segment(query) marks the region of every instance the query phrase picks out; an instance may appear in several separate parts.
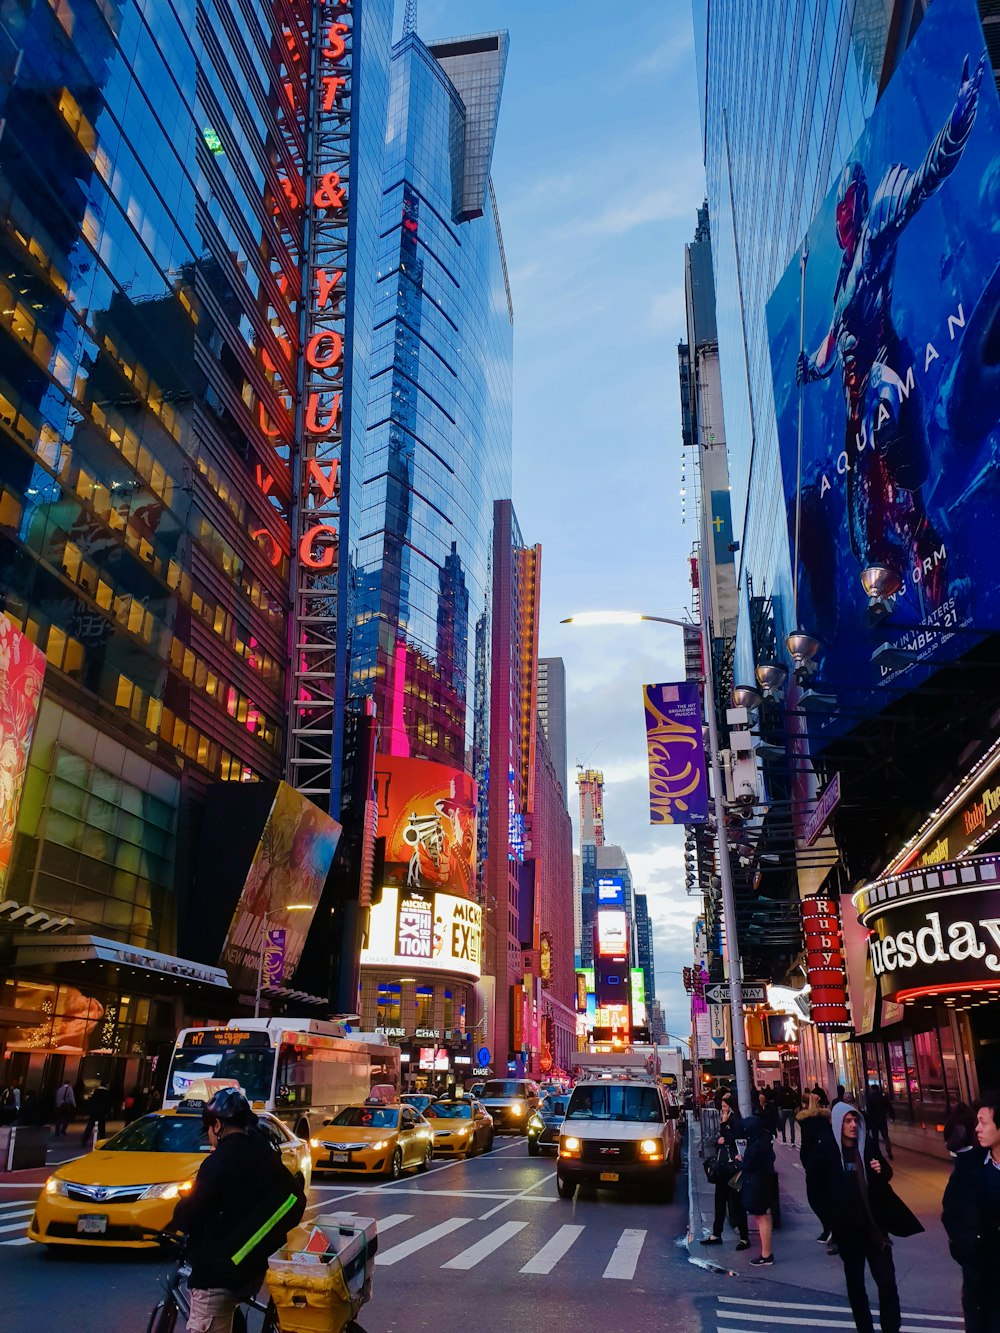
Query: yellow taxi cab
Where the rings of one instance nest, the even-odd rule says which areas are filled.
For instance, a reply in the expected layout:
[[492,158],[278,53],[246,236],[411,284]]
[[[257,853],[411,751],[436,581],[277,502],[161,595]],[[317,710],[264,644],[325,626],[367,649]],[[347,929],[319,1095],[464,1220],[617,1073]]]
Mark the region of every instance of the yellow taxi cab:
[[[144,1234],[168,1228],[177,1200],[193,1188],[195,1176],[210,1150],[202,1122],[202,1101],[187,1101],[173,1109],[154,1112],[137,1119],[110,1138],[99,1143],[93,1151],[58,1168],[44,1184],[26,1234],[32,1240],[49,1245],[101,1245],[132,1248],[152,1248],[158,1242]],[[289,1170],[309,1187],[313,1167],[307,1144],[271,1114],[259,1113],[257,1118],[273,1137]]]
[[434,1152],[444,1155],[471,1157],[478,1151],[488,1152],[492,1150],[494,1137],[493,1119],[481,1104],[470,1098],[441,1099],[428,1106],[423,1115],[434,1132]]
[[335,1116],[325,1121],[317,1136],[310,1138],[314,1170],[379,1174],[397,1180],[408,1167],[426,1172],[431,1163],[434,1149],[433,1132],[427,1121],[412,1107],[398,1102],[389,1104],[375,1099],[346,1107]]

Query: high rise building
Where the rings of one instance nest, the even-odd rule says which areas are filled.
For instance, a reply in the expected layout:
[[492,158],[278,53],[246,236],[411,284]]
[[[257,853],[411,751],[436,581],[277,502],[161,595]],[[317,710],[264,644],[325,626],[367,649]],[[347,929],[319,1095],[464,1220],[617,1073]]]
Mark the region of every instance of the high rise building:
[[635,893],[635,904],[636,966],[642,970],[644,977],[644,983],[647,1006],[647,1013],[651,1012],[651,1005],[656,996],[654,949],[651,919],[649,915],[647,896],[641,893]]
[[[359,554],[353,580],[352,693],[373,697],[381,727],[376,772],[380,793],[405,780],[414,794],[414,811],[436,783],[443,783],[435,809],[451,812],[468,779],[479,785],[478,855],[464,884],[444,883],[440,864],[419,891],[438,917],[456,895],[484,903],[490,752],[490,651],[495,642],[494,501],[510,494],[512,313],[499,218],[489,174],[507,51],[506,33],[428,43],[409,30],[393,50],[382,193],[378,275],[368,376],[369,406]],[[483,967],[482,951],[454,967],[435,956],[422,965],[398,955],[393,914],[413,908],[410,877],[371,912],[374,926],[396,945],[362,954],[362,1015],[365,1025],[384,1029],[403,1045],[415,1074],[420,1050],[433,1040],[449,1053],[449,1070],[438,1070],[440,1081],[462,1072],[453,1057],[467,1059],[473,1021],[472,986]],[[520,703],[514,777],[520,829],[527,806],[527,767],[534,739],[534,703],[526,697]],[[527,557],[519,553],[518,588],[529,586],[534,574]],[[509,897],[514,946],[519,954],[516,889]],[[492,770],[506,793],[508,762]],[[489,999],[474,1022],[493,1022]],[[451,830],[435,828],[433,836],[451,840]]]
[[[766,772],[767,804],[746,827],[739,849],[746,909],[737,919],[745,973],[800,986],[796,962],[819,939],[835,940],[831,967],[809,966],[813,1022],[800,1025],[798,1051],[800,1081],[859,1089],[877,1081],[893,1091],[897,1134],[916,1147],[957,1101],[967,1101],[1000,1075],[996,977],[939,952],[934,963],[902,964],[894,946],[911,931],[989,914],[1000,822],[977,823],[996,762],[998,581],[991,549],[978,538],[1000,522],[995,493],[984,490],[999,407],[983,335],[996,316],[996,247],[981,207],[995,170],[1000,109],[990,71],[995,6],[970,0],[904,0],[851,6],[823,0],[808,9],[697,2],[695,8],[721,368],[740,594],[733,684],[753,707],[758,763]],[[830,1041],[824,1034],[854,1027],[855,1041]],[[950,886],[947,915],[937,914],[941,886]]]
[[567,714],[565,665],[561,658],[540,658],[538,664],[538,719],[546,739],[559,780],[563,788],[564,800],[568,807],[569,788],[568,783]]
[[592,934],[596,901],[597,858],[598,848],[604,844],[603,786],[603,773],[598,770],[578,768],[577,779],[580,808],[580,843],[581,869],[579,890],[580,902],[580,952],[581,966],[593,967],[593,941]]
[[[7,806],[4,895],[69,923],[55,957],[46,941],[15,955],[3,991],[3,1013],[26,1009],[36,1017],[13,1028],[9,1075],[43,1082],[83,1072],[121,1082],[147,1076],[124,1053],[168,1048],[179,1004],[225,993],[229,982],[216,966],[219,944],[199,939],[192,887],[206,793],[213,784],[272,784],[285,774],[320,808],[338,816],[346,676],[345,589],[356,563],[361,509],[350,501],[368,414],[366,337],[374,294],[392,2],[369,0],[362,7],[215,3],[143,6],[71,0],[5,14],[0,154],[4,312],[0,319],[0,579],[5,635],[22,632],[44,658],[44,681],[17,827]],[[194,940],[188,958],[175,958],[179,929]],[[68,1044],[66,1015],[88,1015]]]

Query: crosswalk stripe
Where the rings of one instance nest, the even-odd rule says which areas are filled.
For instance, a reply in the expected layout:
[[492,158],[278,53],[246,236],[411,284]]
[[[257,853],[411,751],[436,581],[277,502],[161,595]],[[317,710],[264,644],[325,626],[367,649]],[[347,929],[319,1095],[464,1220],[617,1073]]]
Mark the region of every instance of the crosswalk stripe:
[[[382,1218],[376,1219],[379,1236],[390,1229],[402,1223],[411,1219],[413,1215],[407,1214],[395,1214]],[[338,1221],[346,1221],[359,1215],[355,1213],[332,1213],[318,1216],[315,1220],[316,1225],[332,1224],[336,1225]]]
[[0,1210],[0,1222],[7,1217],[28,1215],[34,1211],[34,1206],[24,1206],[25,1201],[18,1207],[13,1207]]
[[[728,1319],[737,1318],[742,1321],[754,1323],[754,1328],[737,1330],[724,1327],[722,1323],[718,1324],[717,1333],[760,1333],[757,1324],[764,1322],[774,1323],[774,1316],[758,1315],[741,1310],[728,1309],[716,1311],[718,1317]],[[844,1315],[844,1319],[824,1319],[810,1318],[809,1323],[811,1328],[831,1328],[854,1329],[856,1325],[850,1311],[846,1309],[838,1309],[834,1312]],[[924,1316],[912,1316],[905,1316],[899,1333],[941,1333],[939,1325],[927,1325]],[[928,1316],[932,1319],[949,1318],[941,1316]],[[918,1323],[906,1322],[907,1319],[917,1319]],[[874,1326],[878,1330],[881,1326],[876,1319]]]
[[24,1232],[27,1228],[26,1221],[23,1219],[10,1225],[6,1225],[0,1226],[0,1234],[12,1232]]
[[567,1252],[585,1228],[581,1225],[564,1224],[521,1269],[520,1272],[534,1274],[547,1274]]
[[11,1246],[24,1246],[34,1244],[28,1237],[14,1239],[0,1242],[0,1245]]
[[494,1231],[462,1252],[454,1258],[440,1266],[445,1269],[470,1270],[526,1227],[529,1223],[511,1221],[501,1225]]
[[[779,1310],[812,1311],[835,1313],[845,1313],[847,1307],[841,1305],[808,1303],[780,1302],[742,1297],[718,1296],[719,1305],[746,1307],[762,1307],[772,1311]],[[914,1311],[903,1311],[903,1319],[924,1320],[960,1325],[964,1323],[962,1316],[936,1314]],[[728,1315],[730,1311],[720,1312]]]
[[643,1229],[626,1228],[623,1232],[603,1274],[604,1278],[631,1280],[634,1275],[647,1232]]
[[394,1264],[431,1244],[472,1221],[471,1218],[458,1217],[449,1219],[377,1255],[376,1260],[377,1265],[385,1266]]

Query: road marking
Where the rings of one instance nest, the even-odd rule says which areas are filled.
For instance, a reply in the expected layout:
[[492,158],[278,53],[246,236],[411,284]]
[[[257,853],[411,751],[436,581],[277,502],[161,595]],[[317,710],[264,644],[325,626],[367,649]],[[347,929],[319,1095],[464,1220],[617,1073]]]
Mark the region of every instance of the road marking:
[[[374,1219],[377,1223],[378,1232],[379,1236],[390,1229],[412,1218],[412,1214],[393,1214],[383,1218]],[[319,1216],[313,1221],[321,1226],[325,1224],[335,1225],[340,1221],[360,1216],[353,1213],[333,1213]]]
[[521,1273],[548,1274],[559,1260],[564,1256],[585,1228],[581,1225],[564,1224],[520,1270]]
[[[554,1178],[557,1173],[553,1171],[522,1191],[509,1197],[503,1202],[481,1215],[480,1220],[486,1220],[513,1203],[528,1198],[538,1188]],[[554,1198],[550,1198],[549,1202],[555,1202]]]
[[472,1221],[472,1218],[460,1218],[449,1219],[377,1255],[375,1261],[377,1265],[386,1266],[394,1264],[431,1244]]
[[11,1246],[22,1246],[29,1245],[34,1243],[31,1239],[27,1237],[15,1239],[0,1242],[0,1245]]
[[[494,1157],[515,1147],[521,1146],[522,1140],[518,1139],[510,1144],[494,1149],[492,1154],[484,1154],[477,1158],[467,1160],[461,1159],[439,1164],[435,1163],[424,1178],[461,1166],[474,1168],[481,1163],[488,1163]],[[311,1184],[311,1191],[344,1190],[339,1198],[344,1199],[384,1190],[388,1192],[394,1182],[387,1181],[383,1184],[369,1185],[351,1188],[346,1181],[338,1184],[323,1185]],[[426,1191],[415,1189],[414,1193],[422,1193]]]
[[442,1269],[470,1270],[526,1227],[528,1222],[508,1222],[501,1225],[494,1231],[462,1252],[451,1260],[441,1265]]
[[[801,1311],[815,1311],[833,1313],[848,1313],[846,1307],[828,1304],[808,1304],[762,1300],[749,1298],[718,1296],[719,1304],[759,1307],[763,1307],[772,1310],[783,1309]],[[929,1320],[960,1325],[964,1323],[962,1317],[913,1311],[909,1311],[902,1314],[903,1319]]]
[[526,1199],[533,1202],[550,1203],[558,1201],[553,1197],[533,1197],[522,1192],[492,1191],[427,1190],[396,1186],[398,1187],[380,1189],[380,1193],[411,1196],[500,1200],[506,1203]]
[[647,1232],[643,1229],[627,1228],[623,1232],[603,1274],[604,1278],[631,1280],[634,1275]]
[[[12,1232],[24,1232],[28,1229],[26,1223],[23,1219],[11,1225],[0,1226],[0,1234]],[[30,1210],[26,1216],[30,1216]]]
[[[837,1310],[847,1317],[839,1320],[810,1318],[809,1325],[813,1328],[832,1328],[855,1329],[856,1325],[849,1310]],[[726,1310],[717,1312],[719,1317],[731,1318],[736,1314],[741,1321],[766,1320],[767,1316],[752,1315],[744,1311]],[[899,1333],[934,1333],[935,1326],[929,1326],[923,1323],[909,1324],[904,1322]],[[725,1328],[720,1323],[716,1333],[760,1333],[756,1328],[740,1330]],[[881,1328],[877,1319],[874,1324],[876,1329]],[[923,1319],[925,1316],[908,1316],[912,1318]],[[930,1316],[934,1318],[944,1318],[940,1316]]]

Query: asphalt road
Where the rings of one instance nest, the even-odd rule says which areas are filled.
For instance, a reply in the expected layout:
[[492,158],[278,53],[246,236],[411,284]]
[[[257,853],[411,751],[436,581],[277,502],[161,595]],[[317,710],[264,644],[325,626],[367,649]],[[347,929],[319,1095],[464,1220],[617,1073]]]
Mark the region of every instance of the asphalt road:
[[[639,1332],[662,1328],[666,1317],[677,1333],[713,1333],[718,1325],[714,1298],[720,1278],[690,1265],[679,1242],[687,1226],[687,1189],[683,1174],[672,1205],[604,1192],[567,1202],[557,1199],[553,1155],[528,1158],[524,1139],[499,1138],[493,1153],[465,1162],[437,1161],[427,1175],[409,1175],[395,1184],[324,1179],[310,1193],[311,1218],[340,1212],[379,1219],[379,1248],[372,1300],[359,1318],[367,1333],[432,1331],[440,1333],[504,1333],[528,1327],[578,1331],[606,1327],[612,1310],[615,1325]],[[0,1284],[3,1333],[143,1333],[165,1262],[157,1256],[64,1250],[55,1257],[22,1237],[38,1187],[17,1185],[0,1190]]]

